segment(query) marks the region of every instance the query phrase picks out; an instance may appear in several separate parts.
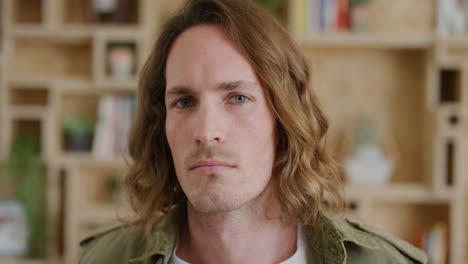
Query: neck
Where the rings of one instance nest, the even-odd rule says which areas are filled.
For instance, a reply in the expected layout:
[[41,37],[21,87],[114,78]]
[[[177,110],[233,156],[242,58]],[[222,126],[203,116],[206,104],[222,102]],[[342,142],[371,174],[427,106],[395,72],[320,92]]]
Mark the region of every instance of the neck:
[[187,221],[182,226],[179,238],[179,246],[176,253],[181,258],[193,264],[202,263],[279,263],[293,255],[296,249],[297,233],[297,224],[285,223],[277,217],[270,217],[275,215],[279,216],[279,205],[275,204],[268,208],[277,208],[269,211],[268,215],[260,208],[253,206],[229,212],[217,213],[202,213],[197,211],[188,203]]

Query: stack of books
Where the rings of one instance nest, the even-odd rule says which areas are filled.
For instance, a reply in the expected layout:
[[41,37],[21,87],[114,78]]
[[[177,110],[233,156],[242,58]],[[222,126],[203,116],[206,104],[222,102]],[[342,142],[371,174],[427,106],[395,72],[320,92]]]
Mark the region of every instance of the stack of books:
[[352,28],[351,17],[352,8],[357,5],[355,2],[359,2],[359,4],[362,8],[357,15],[365,19],[365,7],[370,0],[359,0],[361,1],[353,0],[297,0],[293,6],[292,26],[295,33],[310,33],[335,32],[350,31]]
[[425,251],[428,257],[428,263],[433,264],[445,264],[449,262],[447,261],[448,255],[448,237],[447,227],[445,223],[440,222],[427,229],[419,231],[415,244],[416,246]]
[[92,151],[94,158],[98,160],[112,160],[126,155],[128,152],[127,144],[129,132],[134,115],[137,101],[135,96],[104,95],[100,98],[98,108],[98,118],[93,142]]
[[468,0],[438,0],[437,13],[437,30],[440,37],[446,37],[452,35],[468,35]]

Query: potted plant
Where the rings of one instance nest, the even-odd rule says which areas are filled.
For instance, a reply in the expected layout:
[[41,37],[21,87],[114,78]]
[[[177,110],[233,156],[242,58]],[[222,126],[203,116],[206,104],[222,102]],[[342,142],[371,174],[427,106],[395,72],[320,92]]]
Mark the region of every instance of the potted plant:
[[77,116],[71,115],[65,117],[62,121],[62,128],[64,132],[66,149],[72,151],[87,151],[91,149],[92,140],[93,136],[94,128],[94,122],[92,119],[82,116]]
[[368,17],[369,3],[370,5],[371,0],[350,0],[350,21],[351,29],[358,32],[367,31],[369,26]]
[[345,172],[348,182],[354,185],[384,185],[389,181],[395,166],[395,162],[387,157],[381,147],[382,139],[381,132],[375,122],[367,119],[363,119],[358,124],[355,135],[355,149],[352,155],[345,160],[344,164]]
[[118,176],[119,175],[113,175],[108,179],[107,184],[107,190],[109,201],[117,204],[121,203],[122,196],[121,193],[121,188],[122,188],[120,180]]
[[114,78],[119,79],[128,79],[134,74],[135,70],[135,44],[128,42],[113,42],[108,45],[108,67],[110,75]]
[[45,195],[45,186],[46,172],[45,167],[40,158],[39,145],[39,140],[33,137],[24,135],[19,135],[13,143],[9,157],[1,166],[1,177],[12,183],[15,190],[15,197],[25,210],[28,235],[28,246],[29,256],[35,258],[42,258],[46,256],[47,250],[47,229]]

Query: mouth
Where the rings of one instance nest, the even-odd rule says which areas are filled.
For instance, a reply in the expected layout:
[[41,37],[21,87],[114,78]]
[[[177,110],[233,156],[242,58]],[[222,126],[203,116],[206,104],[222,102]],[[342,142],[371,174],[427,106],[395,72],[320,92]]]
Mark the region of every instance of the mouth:
[[225,162],[214,160],[201,160],[192,165],[189,169],[189,171],[199,172],[204,173],[213,173],[228,170],[237,167],[233,165]]

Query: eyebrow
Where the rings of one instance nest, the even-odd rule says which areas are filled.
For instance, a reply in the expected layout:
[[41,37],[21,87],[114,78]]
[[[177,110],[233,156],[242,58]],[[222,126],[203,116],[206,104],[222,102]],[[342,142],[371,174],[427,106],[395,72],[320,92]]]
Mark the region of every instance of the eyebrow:
[[[236,89],[240,87],[249,89],[250,91],[255,85],[255,83],[243,80],[236,80],[238,81],[223,82],[218,85],[217,90],[230,91]],[[175,86],[168,89],[167,88],[166,96],[175,95],[182,95],[193,94],[193,90],[186,86]]]

